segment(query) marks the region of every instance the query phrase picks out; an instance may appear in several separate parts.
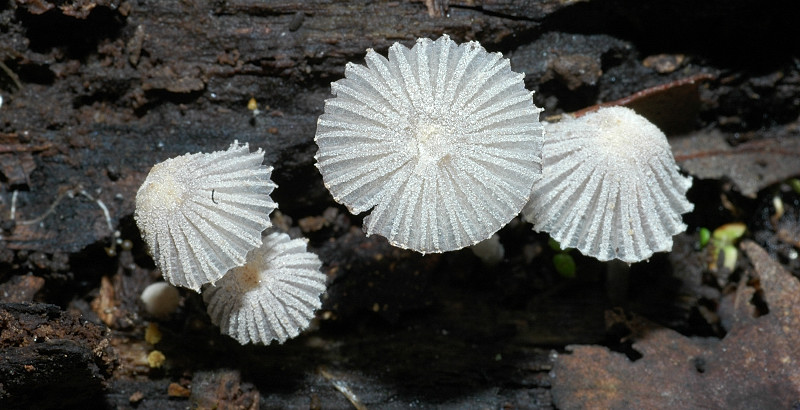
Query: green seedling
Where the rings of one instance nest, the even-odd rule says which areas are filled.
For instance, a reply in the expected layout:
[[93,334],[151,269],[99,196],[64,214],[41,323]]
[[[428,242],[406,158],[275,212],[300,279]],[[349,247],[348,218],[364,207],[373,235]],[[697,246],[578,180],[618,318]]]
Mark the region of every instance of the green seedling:
[[[723,225],[714,230],[709,241],[710,258],[708,267],[710,271],[716,272],[719,260],[720,252],[723,256],[722,266],[731,271],[734,270],[738,256],[738,251],[736,247],[736,242],[746,233],[746,225],[742,223],[737,222]],[[701,234],[701,244],[702,242],[702,232]]]

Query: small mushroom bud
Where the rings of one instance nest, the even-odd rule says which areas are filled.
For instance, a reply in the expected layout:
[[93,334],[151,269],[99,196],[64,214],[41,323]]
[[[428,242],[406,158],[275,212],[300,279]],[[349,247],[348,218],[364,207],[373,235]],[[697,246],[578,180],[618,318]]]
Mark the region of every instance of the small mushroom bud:
[[655,252],[672,250],[672,236],[686,229],[681,216],[694,208],[685,195],[692,183],[691,178],[680,175],[665,135],[656,126],[630,109],[622,107],[608,107],[575,119],[567,119],[546,126],[546,139],[543,151],[543,175],[534,185],[530,201],[522,212],[525,219],[533,223],[535,230],[547,232],[565,248],[575,248],[584,254],[605,261],[616,259],[630,263],[647,259]]
[[178,307],[180,300],[180,295],[177,289],[173,286],[165,282],[156,282],[147,286],[141,294],[140,299],[144,305],[146,311],[153,316],[160,318],[165,318],[174,312]]

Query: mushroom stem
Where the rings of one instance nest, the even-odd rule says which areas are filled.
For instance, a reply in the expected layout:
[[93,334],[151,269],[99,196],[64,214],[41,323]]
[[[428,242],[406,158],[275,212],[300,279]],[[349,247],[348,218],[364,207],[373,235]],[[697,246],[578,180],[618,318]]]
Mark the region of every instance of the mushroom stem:
[[478,243],[470,246],[470,248],[486,267],[493,267],[500,263],[503,259],[505,252],[503,245],[500,243],[498,234],[494,234],[489,238]]
[[626,300],[630,282],[630,268],[631,264],[617,259],[612,259],[606,263],[606,293],[613,306],[623,305]]

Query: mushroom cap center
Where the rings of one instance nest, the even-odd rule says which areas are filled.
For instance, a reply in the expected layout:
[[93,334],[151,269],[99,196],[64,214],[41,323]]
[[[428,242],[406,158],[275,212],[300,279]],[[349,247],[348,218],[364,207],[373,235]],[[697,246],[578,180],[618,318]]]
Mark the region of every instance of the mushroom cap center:
[[187,193],[186,186],[182,184],[172,175],[168,174],[163,176],[160,183],[156,183],[150,184],[148,188],[154,197],[159,199],[161,203],[169,209],[172,210],[180,206],[184,202]]
[[604,121],[603,128],[600,128],[599,134],[600,142],[599,146],[605,153],[617,156],[621,156],[627,158],[636,155],[635,149],[635,137],[639,132],[620,119],[615,118]]
[[260,264],[256,263],[250,263],[236,269],[237,282],[241,290],[245,292],[258,286],[261,281],[261,277]]
[[599,150],[609,158],[631,162],[646,160],[662,151],[669,152],[670,148],[663,133],[654,125],[631,110],[616,108],[607,108],[594,114],[587,125],[596,130]]
[[418,161],[416,171],[419,174],[424,173],[431,167],[443,160],[447,159],[453,150],[453,144],[456,139],[455,132],[445,125],[432,120],[421,120],[413,128],[413,139],[416,146],[418,157]]
[[147,177],[145,182],[137,195],[137,208],[153,210],[158,210],[161,212],[173,212],[180,208],[187,199],[192,189],[192,183],[185,181],[185,178],[181,178],[181,169],[168,162],[155,165]]
[[243,294],[260,287],[263,281],[268,281],[270,277],[268,272],[271,265],[269,259],[263,254],[263,249],[257,248],[248,254],[246,263],[242,266],[234,268],[228,273],[234,280],[232,281],[238,289],[238,292]]

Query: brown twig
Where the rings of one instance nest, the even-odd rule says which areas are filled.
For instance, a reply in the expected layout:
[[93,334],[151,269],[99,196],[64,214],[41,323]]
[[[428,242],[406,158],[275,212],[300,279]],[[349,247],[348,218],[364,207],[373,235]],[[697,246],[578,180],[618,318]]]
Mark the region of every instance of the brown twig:
[[0,144],[0,153],[30,152],[43,151],[50,149],[53,145],[49,143],[39,145],[17,144]]

